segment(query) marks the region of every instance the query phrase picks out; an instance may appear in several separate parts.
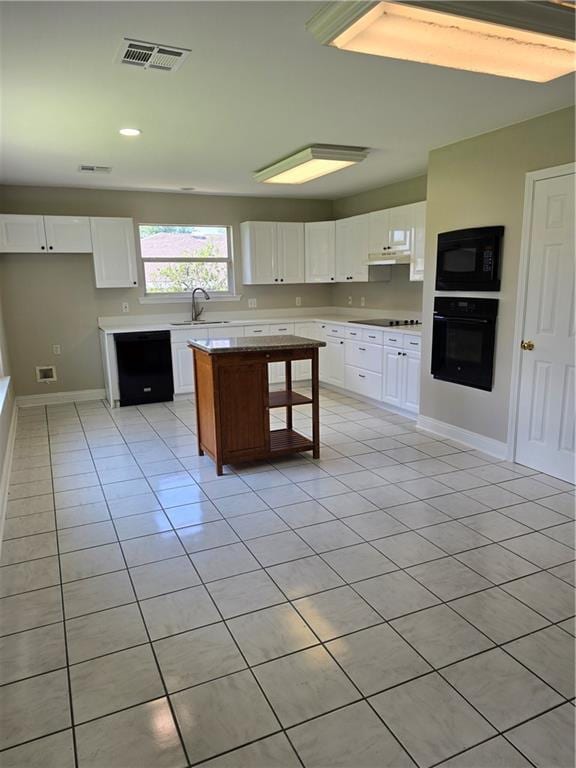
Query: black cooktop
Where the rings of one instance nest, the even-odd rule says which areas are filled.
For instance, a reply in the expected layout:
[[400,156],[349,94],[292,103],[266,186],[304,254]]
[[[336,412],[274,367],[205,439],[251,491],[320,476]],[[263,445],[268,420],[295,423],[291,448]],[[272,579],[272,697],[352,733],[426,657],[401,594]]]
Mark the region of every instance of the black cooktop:
[[421,321],[412,319],[408,320],[386,319],[363,319],[365,320],[347,321],[350,323],[385,327],[406,326],[410,326],[419,325]]

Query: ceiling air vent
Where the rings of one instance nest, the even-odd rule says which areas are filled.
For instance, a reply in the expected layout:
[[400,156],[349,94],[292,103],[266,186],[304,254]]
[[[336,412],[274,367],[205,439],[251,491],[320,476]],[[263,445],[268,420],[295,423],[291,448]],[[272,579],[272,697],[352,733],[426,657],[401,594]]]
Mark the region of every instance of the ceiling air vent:
[[78,168],[78,172],[89,173],[109,173],[112,171],[112,167],[108,166],[93,165],[87,164],[81,164]]
[[190,53],[190,49],[182,48],[150,42],[124,38],[116,59],[118,62],[146,69],[155,69],[163,71],[174,71],[178,69]]

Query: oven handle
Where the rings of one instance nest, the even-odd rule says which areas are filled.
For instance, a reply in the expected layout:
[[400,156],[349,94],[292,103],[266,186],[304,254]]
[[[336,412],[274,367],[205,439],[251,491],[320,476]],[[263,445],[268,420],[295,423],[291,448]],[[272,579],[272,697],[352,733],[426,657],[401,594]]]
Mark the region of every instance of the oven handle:
[[492,321],[485,319],[476,319],[464,318],[456,316],[448,317],[435,314],[434,313],[433,320],[448,321],[450,320],[462,323],[475,324],[488,324],[492,322]]

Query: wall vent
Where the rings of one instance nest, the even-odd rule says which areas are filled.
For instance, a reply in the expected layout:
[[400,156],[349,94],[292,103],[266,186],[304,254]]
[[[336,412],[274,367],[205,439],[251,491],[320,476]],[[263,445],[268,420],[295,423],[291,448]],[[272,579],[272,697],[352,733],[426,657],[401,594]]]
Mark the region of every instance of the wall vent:
[[94,165],[86,164],[82,164],[78,166],[78,171],[84,173],[104,173],[106,174],[112,172],[112,167],[108,166]]
[[154,69],[164,71],[174,71],[178,69],[190,53],[190,49],[127,38],[124,38],[116,58],[117,62],[145,69]]
[[55,366],[36,366],[36,381],[39,383],[49,383],[57,381],[57,375]]

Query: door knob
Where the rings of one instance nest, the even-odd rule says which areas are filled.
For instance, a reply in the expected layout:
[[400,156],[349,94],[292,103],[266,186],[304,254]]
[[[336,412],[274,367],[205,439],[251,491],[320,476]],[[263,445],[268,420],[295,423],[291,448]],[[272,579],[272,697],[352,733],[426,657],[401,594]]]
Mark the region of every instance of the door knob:
[[535,346],[533,341],[522,341],[521,344],[521,349],[525,351],[531,351],[533,350]]

